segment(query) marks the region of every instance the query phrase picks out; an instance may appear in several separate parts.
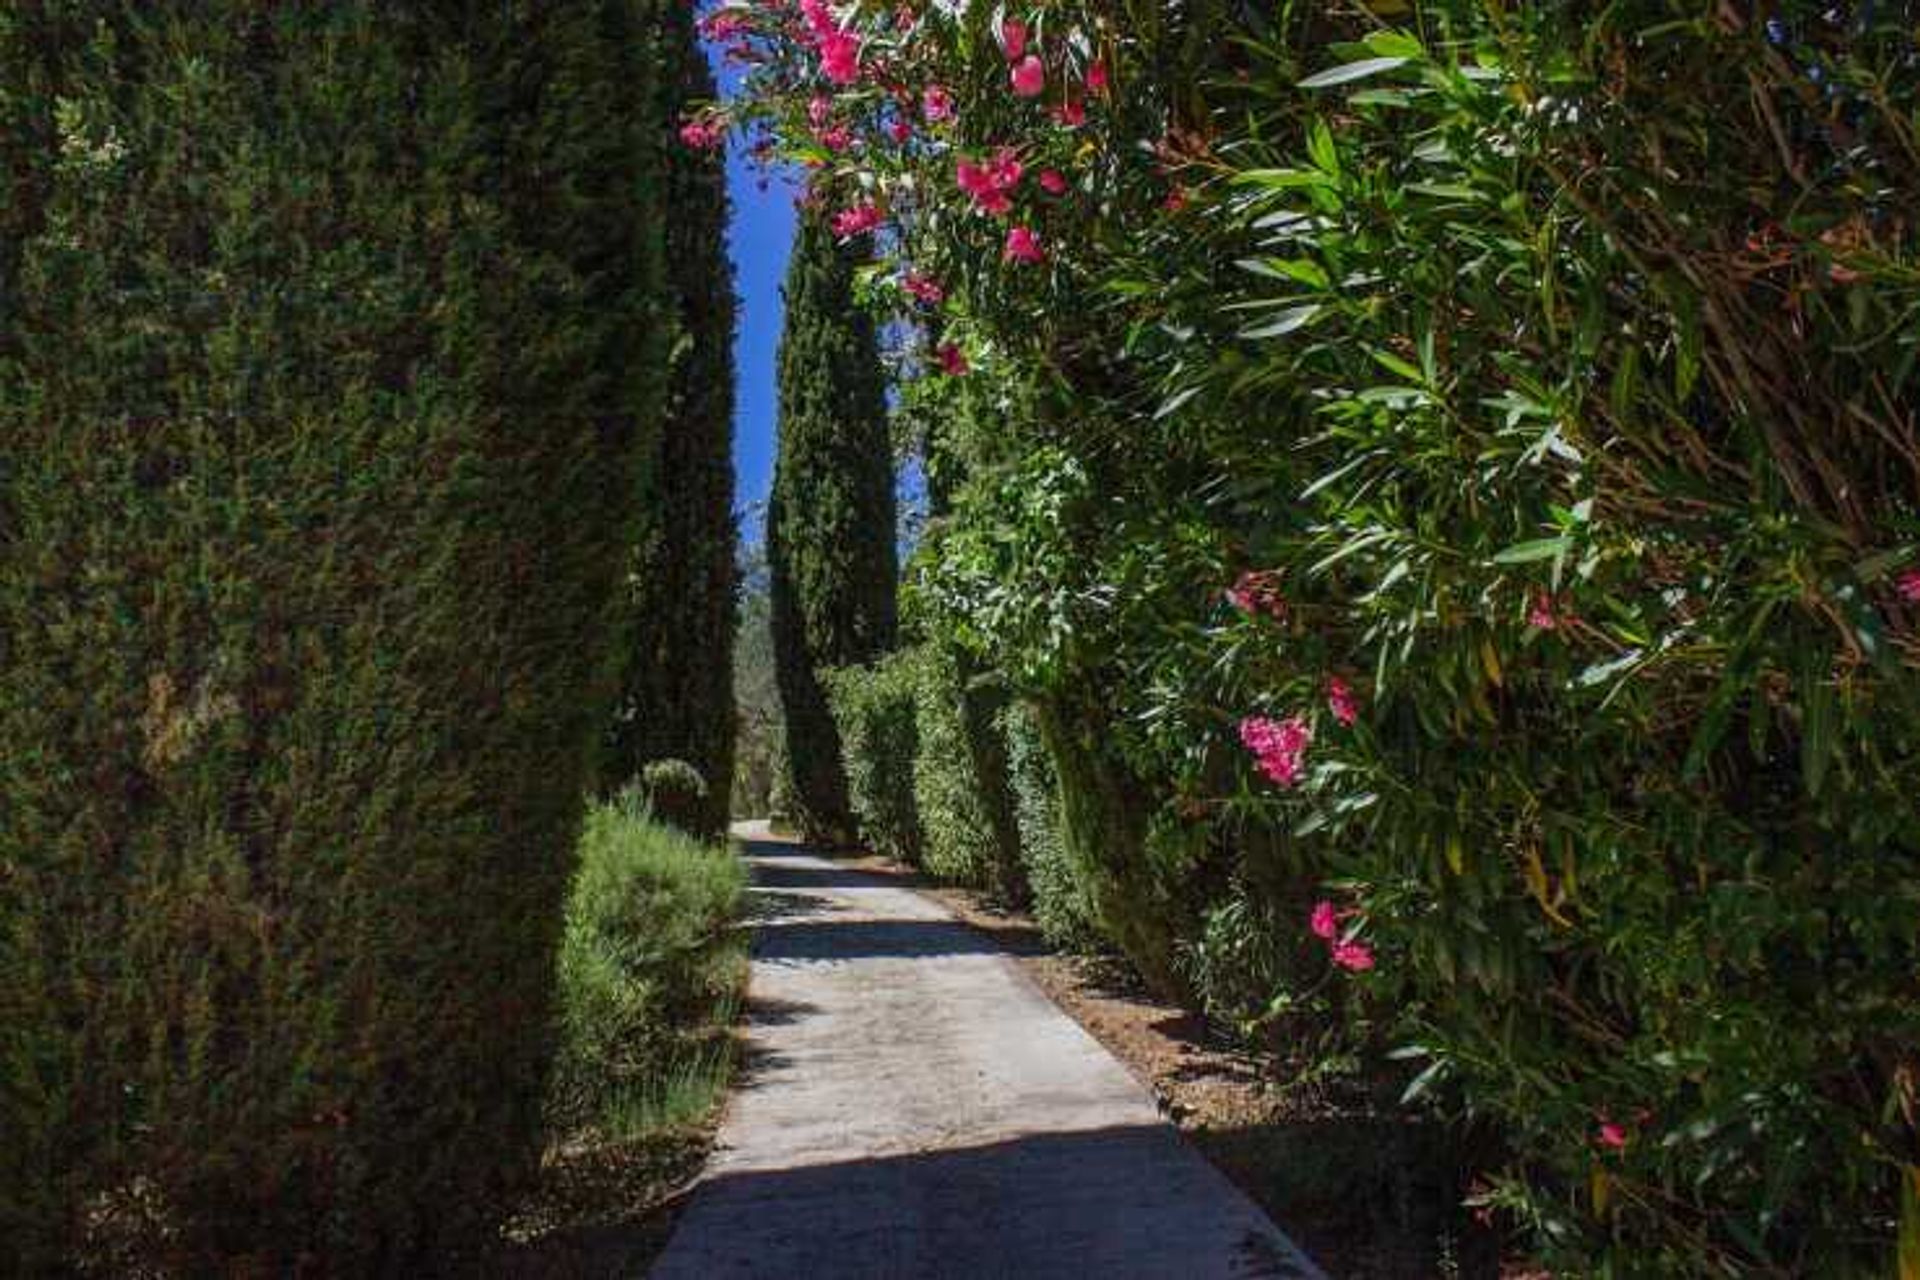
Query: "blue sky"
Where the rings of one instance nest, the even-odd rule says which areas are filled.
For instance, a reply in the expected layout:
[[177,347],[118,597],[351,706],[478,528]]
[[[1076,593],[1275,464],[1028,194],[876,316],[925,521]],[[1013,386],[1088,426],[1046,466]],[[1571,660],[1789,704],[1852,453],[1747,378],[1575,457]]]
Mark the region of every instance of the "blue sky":
[[[736,351],[736,404],[735,437],[736,505],[742,514],[741,533],[743,544],[750,545],[761,539],[762,509],[770,489],[776,453],[776,361],[783,316],[781,289],[795,225],[794,187],[776,178],[766,191],[759,190],[765,174],[749,161],[746,140],[736,134],[730,141],[727,166],[731,213],[729,247],[740,305]],[[706,48],[724,96],[733,92],[740,82],[739,68],[726,65],[710,43]]]
[[748,545],[758,540],[760,533],[757,504],[764,503],[770,487],[776,450],[775,364],[782,322],[781,288],[794,228],[793,192],[776,181],[768,192],[758,190],[759,178],[737,138],[729,153],[728,171],[732,210],[730,248],[741,305],[736,356],[736,431],[735,435],[736,503],[743,513],[742,538]]

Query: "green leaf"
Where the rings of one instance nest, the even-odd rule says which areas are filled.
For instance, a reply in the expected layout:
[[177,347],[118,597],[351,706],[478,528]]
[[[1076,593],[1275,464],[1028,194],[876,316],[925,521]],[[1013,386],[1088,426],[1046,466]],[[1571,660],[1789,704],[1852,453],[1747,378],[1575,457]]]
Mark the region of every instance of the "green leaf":
[[1198,385],[1179,391],[1163,402],[1154,414],[1154,420],[1158,421],[1172,415],[1194,398],[1202,390]]
[[1405,64],[1409,59],[1403,56],[1369,58],[1336,66],[1310,76],[1300,81],[1298,87],[1305,89],[1317,89],[1335,86],[1359,80],[1394,69]]
[[1366,48],[1375,55],[1411,60],[1425,57],[1426,51],[1419,41],[1411,35],[1396,31],[1376,31],[1366,36],[1363,41]]
[[1270,338],[1285,335],[1301,328],[1310,323],[1322,310],[1321,304],[1307,304],[1288,308],[1281,312],[1272,320],[1261,325],[1242,330],[1238,336],[1248,339]]
[[1531,540],[1510,546],[1495,554],[1492,561],[1497,564],[1515,564],[1535,562],[1556,557],[1571,549],[1572,540],[1567,534],[1555,537]]

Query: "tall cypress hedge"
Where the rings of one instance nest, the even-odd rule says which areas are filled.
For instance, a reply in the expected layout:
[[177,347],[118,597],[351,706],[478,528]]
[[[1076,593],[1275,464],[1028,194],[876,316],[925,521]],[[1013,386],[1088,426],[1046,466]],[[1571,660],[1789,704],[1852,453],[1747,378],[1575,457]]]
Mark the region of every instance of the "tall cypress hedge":
[[778,358],[780,447],[768,518],[776,668],[786,719],[788,760],[799,825],[810,837],[833,841],[848,838],[852,825],[840,741],[819,675],[828,668],[864,663],[892,645],[897,621],[896,503],[889,426],[874,322],[853,299],[854,246],[839,244],[818,210],[802,217],[785,287],[786,323]]
[[650,0],[489,7],[156,0],[9,6],[0,24],[0,925],[0,1236],[21,1271],[69,1264],[89,1225],[145,1217],[181,1269],[414,1274],[474,1235],[533,1154],[546,1061],[553,957],[591,745],[612,691],[605,637],[640,448],[655,425],[643,362],[656,272]]
[[[610,787],[630,781],[650,761],[678,758],[694,766],[706,784],[706,798],[687,811],[662,814],[700,835],[718,835],[727,822],[735,747],[732,657],[736,627],[737,572],[732,459],[735,299],[725,237],[729,206],[723,152],[689,147],[671,138],[666,156],[665,190],[672,215],[666,226],[668,300],[674,319],[665,428],[650,462],[643,528],[630,581],[631,625],[628,666],[603,776]],[[713,78],[695,32],[692,6],[673,5],[663,19],[665,117],[674,122],[688,106],[713,97]]]

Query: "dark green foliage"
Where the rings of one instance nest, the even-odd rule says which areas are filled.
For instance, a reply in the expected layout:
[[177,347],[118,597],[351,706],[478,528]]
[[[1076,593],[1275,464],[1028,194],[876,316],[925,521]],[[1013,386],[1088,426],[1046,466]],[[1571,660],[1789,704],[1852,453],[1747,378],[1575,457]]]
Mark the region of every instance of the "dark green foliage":
[[966,678],[972,664],[948,645],[928,643],[918,646],[917,719],[919,748],[914,764],[914,790],[924,832],[924,865],[941,878],[986,889],[1007,903],[1023,903],[1026,896],[1025,876],[1019,861],[1019,835],[1004,746],[995,721],[999,698]]
[[825,669],[861,664],[891,647],[896,625],[897,563],[893,464],[874,320],[855,304],[852,283],[856,249],[837,243],[820,210],[802,216],[785,290],[786,324],[779,355],[780,448],[768,517],[776,670],[786,718],[788,766],[800,829],[810,838],[836,843],[848,837],[852,824],[840,742],[820,678]]
[[[725,238],[728,208],[723,150],[686,147],[669,128],[660,131],[666,154],[666,281],[673,320],[666,422],[648,467],[644,519],[629,579],[629,657],[601,777],[609,790],[625,784],[651,759],[685,759],[712,783],[703,802],[675,819],[697,835],[717,836],[726,824],[735,745],[732,656],[737,624],[733,471],[732,467],[735,297]],[[692,5],[669,4],[662,37],[667,125],[713,93],[712,75],[694,32]]]
[[[956,503],[936,588],[960,638],[1042,703],[1072,852],[1110,934],[1149,968],[1172,956],[1217,1011],[1248,1022],[1309,1004],[1343,1024],[1337,1052],[1407,1046],[1421,1104],[1498,1123],[1505,1167],[1485,1180],[1499,1218],[1571,1274],[1868,1275],[1888,1265],[1901,1188],[1920,1165],[1915,909],[1920,900],[1920,615],[1901,576],[1920,568],[1920,330],[1915,327],[1918,51],[1910,6],[1717,12],[1652,0],[1613,6],[1423,5],[1390,32],[1370,13],[1305,5],[1245,19],[1260,31],[1188,59],[1142,29],[1124,110],[1167,96],[1162,118],[1111,131],[1099,222],[1053,226],[1054,293],[974,260],[965,317],[1047,402],[991,427],[956,413],[951,426],[987,462]],[[1185,209],[1161,208],[1164,175],[1125,169],[1122,148],[1185,124],[1208,144]],[[1313,735],[1299,775],[1279,784],[1257,774],[1236,729],[1244,716],[1298,717]],[[1371,949],[1372,969],[1343,974],[1307,924],[1319,898]],[[1269,572],[1285,614],[1236,609],[1222,598],[1243,570]],[[914,261],[944,264],[956,241],[932,218]],[[964,116],[984,137],[1014,127],[992,100]],[[1187,78],[1219,86],[1204,118],[1176,91]],[[1337,677],[1354,709],[1350,725],[1329,696]]]
[[579,865],[571,887],[558,963],[559,1046],[548,1091],[548,1121],[563,1131],[590,1125],[611,1136],[655,1118],[672,1104],[675,1084],[686,1077],[706,1077],[708,1064],[726,1053],[725,1034],[744,973],[744,936],[733,929],[746,879],[743,864],[729,850],[703,843],[651,819],[635,792],[597,805],[589,813],[581,836]]
[[80,1216],[124,1202],[137,1181],[172,1235],[168,1255],[186,1271],[278,1273],[316,1257],[338,1274],[408,1274],[488,1230],[494,1206],[534,1157],[549,1050],[553,961],[591,747],[611,690],[605,643],[639,448],[655,425],[643,369],[656,258],[650,162],[657,133],[644,3],[493,7],[155,2],[7,6],[0,27],[0,872],[0,1232],[10,1264],[31,1271],[74,1249]]
[[784,774],[783,760],[784,727],[776,678],[771,622],[770,586],[764,558],[764,542],[743,549],[737,636],[734,654],[733,697],[738,727],[731,812],[742,819],[771,816],[775,781]]
[[826,674],[831,706],[841,737],[850,798],[863,844],[876,852],[917,865],[922,860],[923,842],[915,796],[915,764],[920,750],[916,715],[921,662],[919,649],[902,649],[864,667],[843,668]]
[[675,759],[647,761],[636,780],[636,790],[644,798],[650,815],[657,820],[674,826],[682,831],[691,831],[699,825],[699,819],[709,800],[710,787],[697,769],[687,762]]
[[1008,744],[1009,780],[1014,793],[1020,857],[1030,892],[1032,914],[1050,944],[1072,951],[1093,951],[1104,945],[1085,875],[1069,861],[1061,829],[1059,784],[1031,709],[1016,700],[1002,710],[999,724]]

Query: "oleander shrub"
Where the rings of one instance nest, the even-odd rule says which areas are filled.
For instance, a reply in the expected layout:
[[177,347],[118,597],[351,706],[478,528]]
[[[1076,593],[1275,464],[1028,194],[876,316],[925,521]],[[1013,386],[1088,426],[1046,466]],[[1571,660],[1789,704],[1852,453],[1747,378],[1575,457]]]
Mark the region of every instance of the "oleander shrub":
[[655,255],[650,5],[610,1],[474,16],[446,6],[193,3],[8,5],[0,23],[0,886],[0,1233],[9,1266],[31,1274],[102,1259],[101,1232],[137,1205],[156,1228],[140,1265],[189,1273],[425,1274],[489,1232],[495,1207],[534,1160],[551,1043],[553,964],[590,754],[608,696],[608,614],[639,454],[656,414],[632,356],[649,348]]
[[[1913,919],[1919,898],[1920,440],[1916,438],[1920,65],[1911,5],[1710,9],[1668,0],[1602,5],[1170,6],[1124,1],[856,15],[858,62],[818,31],[750,27],[760,63],[744,111],[770,117],[814,175],[818,203],[892,224],[874,294],[927,330],[929,377],[982,383],[996,413],[958,412],[938,428],[969,471],[939,531],[931,641],[961,644],[1033,703],[1061,791],[1062,836],[1106,932],[1155,980],[1199,979],[1244,1016],[1319,984],[1358,1033],[1380,1027],[1414,1069],[1407,1102],[1495,1125],[1507,1155],[1475,1198],[1547,1263],[1570,1274],[1857,1275],[1889,1269],[1902,1216],[1920,1239],[1920,1026]],[[864,145],[836,151],[811,111],[815,95]]]
[[919,751],[917,708],[921,655],[916,648],[895,651],[867,666],[842,668],[827,674],[832,711],[840,733],[851,802],[862,842],[875,852],[918,865],[923,858],[923,839],[915,793],[915,772]]
[[745,937],[736,927],[746,880],[744,866],[729,848],[701,840],[655,819],[637,790],[591,808],[580,837],[579,862],[569,893],[558,959],[558,1048],[547,1094],[547,1123],[556,1133],[590,1128],[614,1140],[673,1109],[667,1105],[680,1081],[691,1076],[723,1082],[730,1055],[728,1036],[745,971]]

